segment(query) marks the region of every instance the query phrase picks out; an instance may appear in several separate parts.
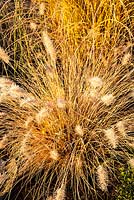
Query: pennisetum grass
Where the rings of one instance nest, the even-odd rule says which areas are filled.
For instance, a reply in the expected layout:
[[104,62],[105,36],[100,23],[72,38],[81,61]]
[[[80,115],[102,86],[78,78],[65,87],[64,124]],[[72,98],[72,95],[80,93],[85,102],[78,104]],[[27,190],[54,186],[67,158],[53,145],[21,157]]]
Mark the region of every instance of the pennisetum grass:
[[[76,200],[85,199],[83,200],[105,198],[105,194],[109,195],[111,187],[118,182],[118,167],[129,163],[133,169],[134,163],[133,159],[134,140],[133,136],[134,128],[133,121],[134,123],[134,78],[133,43],[134,25],[133,10],[134,4],[132,1],[122,0],[113,1],[107,0],[99,1],[76,0],[66,1],[67,0],[32,1],[28,7],[27,2],[22,0],[19,1],[15,0],[13,5],[11,1],[2,4],[1,13],[1,37],[2,44],[0,48],[0,52],[1,66],[5,68],[5,63],[8,74],[0,77],[0,158],[1,162],[5,162],[2,172],[0,170],[0,194],[1,196],[10,191],[14,188],[16,184],[20,181],[20,192],[23,186],[29,191],[32,199],[40,200],[44,199],[55,200],[60,200],[69,199]],[[23,198],[28,200],[28,194]]]

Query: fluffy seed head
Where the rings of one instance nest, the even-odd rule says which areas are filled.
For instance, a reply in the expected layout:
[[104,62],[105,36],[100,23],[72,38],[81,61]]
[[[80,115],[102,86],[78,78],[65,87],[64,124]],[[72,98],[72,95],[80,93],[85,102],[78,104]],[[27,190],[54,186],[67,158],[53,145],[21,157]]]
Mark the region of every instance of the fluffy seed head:
[[76,135],[81,136],[85,135],[84,134],[84,132],[81,126],[79,124],[75,126],[75,131]]
[[1,194],[4,194],[9,191],[9,190],[13,185],[14,179],[15,181],[17,170],[17,166],[16,161],[13,157],[6,166],[6,172],[7,172],[5,177],[4,184],[5,187],[4,187],[3,191],[0,191],[0,197],[1,195],[4,196]]
[[108,181],[108,175],[106,170],[103,166],[99,165],[97,169],[97,175],[99,186],[102,191],[107,191]]
[[89,81],[92,89],[93,88],[94,89],[101,88],[103,84],[102,79],[96,76],[89,79]]
[[83,165],[82,161],[81,156],[76,156],[75,161],[76,159],[75,165],[76,173],[79,175],[81,175],[82,169],[82,165]]
[[0,47],[0,59],[4,61],[5,63],[9,64],[10,57],[8,55],[2,47]]
[[27,158],[29,155],[27,152],[27,143],[30,137],[30,133],[26,133],[28,134],[25,134],[20,146],[20,152],[21,154],[26,156]]
[[123,121],[119,121],[116,125],[118,130],[120,134],[124,137],[126,136],[126,133]]
[[52,150],[50,152],[50,158],[54,160],[55,161],[57,161],[59,157],[59,155],[57,151],[56,150],[56,149]]
[[2,139],[1,141],[0,139],[0,149],[4,149],[6,146],[8,141],[7,136],[6,134]]
[[57,100],[57,104],[58,108],[62,108],[61,109],[65,108],[66,104],[65,100],[63,99],[65,98],[58,98]]
[[24,90],[15,84],[12,84],[10,88],[9,89],[8,94],[14,98],[18,98],[25,97],[25,93]]
[[130,53],[126,53],[122,59],[122,65],[124,65],[128,64],[129,61],[131,57],[131,54]]
[[108,140],[110,144],[113,148],[116,148],[118,143],[118,138],[115,134],[114,130],[111,128],[110,129],[104,130],[105,135]]
[[89,94],[91,98],[96,99],[97,99],[99,95],[97,90],[95,89],[91,89]]
[[55,199],[51,196],[49,196],[49,198],[48,196],[46,200],[53,200]]
[[39,4],[39,15],[44,15],[45,8],[45,4],[43,2]]
[[56,61],[56,54],[52,41],[48,35],[47,31],[43,31],[42,34],[42,41],[45,47],[47,52],[51,59],[55,64]]
[[[13,60],[10,62],[10,66],[4,65],[4,70],[10,76],[9,67],[15,72],[13,77],[20,85],[24,86],[24,98],[20,93],[16,87],[9,81],[5,81],[5,86],[0,87],[0,112],[6,112],[2,117],[0,114],[0,138],[7,134],[8,140],[7,144],[1,152],[1,156],[7,160],[4,169],[9,180],[4,184],[6,193],[15,186],[17,182],[22,180],[20,187],[25,184],[24,189],[28,190],[30,184],[30,193],[31,199],[40,199],[52,195],[49,200],[63,199],[66,190],[69,194],[66,199],[81,199],[88,200],[90,196],[96,199],[102,195],[96,186],[95,174],[97,174],[99,185],[103,191],[107,191],[107,184],[112,184],[112,174],[110,177],[111,181],[108,182],[107,172],[112,172],[114,177],[118,176],[118,172],[113,167],[122,166],[127,158],[132,156],[128,146],[133,145],[133,138],[127,134],[133,131],[132,129],[134,116],[132,107],[134,98],[130,96],[133,89],[133,75],[130,71],[133,69],[134,60],[125,52],[132,51],[134,27],[131,20],[128,24],[128,18],[132,20],[132,7],[130,1],[113,1],[109,0],[105,1],[95,0],[95,7],[89,0],[74,0],[70,1],[64,0],[32,0],[31,7],[25,9],[25,4],[30,1],[20,1],[14,0],[15,7],[11,5],[12,9],[7,9],[8,4],[10,8],[10,1],[6,1],[0,10],[2,11],[2,23],[6,24],[6,28],[0,27],[2,38],[2,44],[6,44],[10,49]],[[121,123],[117,124],[121,119],[124,122],[126,137],[120,137],[124,134],[124,128]],[[38,6],[41,1],[38,14],[36,5],[32,8],[33,1],[38,4]],[[26,22],[33,22],[37,23],[38,27],[34,24],[29,24]],[[15,36],[21,29],[21,34],[15,38]],[[95,12],[95,24],[92,17]],[[105,161],[102,165],[97,162]],[[107,194],[111,193],[111,186]],[[63,188],[61,182],[66,184]],[[118,20],[115,21],[115,14]],[[28,197],[24,195],[24,200]],[[48,32],[44,30],[45,26]],[[127,45],[130,40],[131,44]],[[9,57],[6,62],[8,63]]]
[[37,26],[37,24],[33,22],[31,22],[30,25],[30,29],[34,31],[36,30]]
[[113,94],[107,94],[101,97],[101,101],[107,106],[111,105],[114,101],[115,97],[114,98]]
[[12,85],[13,83],[14,85],[13,81],[12,81],[9,79],[4,77],[0,77],[0,86],[1,90],[3,87],[4,91],[6,88],[10,88]]
[[49,112],[47,108],[45,107],[43,108],[37,113],[36,118],[37,122],[40,123],[41,123],[43,119],[49,116]]

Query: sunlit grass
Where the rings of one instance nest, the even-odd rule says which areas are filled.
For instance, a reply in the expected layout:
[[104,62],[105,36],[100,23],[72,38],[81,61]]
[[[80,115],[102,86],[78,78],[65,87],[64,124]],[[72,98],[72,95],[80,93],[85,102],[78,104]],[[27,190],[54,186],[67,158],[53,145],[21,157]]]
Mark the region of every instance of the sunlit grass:
[[1,160],[6,160],[3,166],[3,170],[0,174],[1,191],[0,195],[3,195],[12,189],[19,180],[25,180],[25,187],[35,178],[29,192],[32,196],[32,199],[62,200],[68,198],[79,200],[84,197],[85,200],[103,198],[110,193],[110,188],[115,186],[118,181],[118,168],[123,165],[133,160],[133,151],[134,111],[133,113],[134,99],[133,34],[133,26],[134,22],[133,11],[133,3],[126,1],[101,1],[97,0],[93,1],[82,0],[78,1],[74,0],[69,1],[65,0],[33,1],[29,5],[25,2],[15,0],[14,5],[9,1],[2,4],[1,10],[1,39],[2,43],[0,51],[0,58],[2,62],[2,67],[6,71],[6,75],[0,78],[0,138]]

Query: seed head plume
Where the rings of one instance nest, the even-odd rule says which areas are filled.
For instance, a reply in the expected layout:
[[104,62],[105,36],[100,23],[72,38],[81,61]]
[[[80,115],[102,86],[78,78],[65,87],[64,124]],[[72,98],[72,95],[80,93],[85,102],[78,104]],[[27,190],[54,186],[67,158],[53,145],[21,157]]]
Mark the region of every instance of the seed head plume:
[[7,136],[5,134],[2,139],[0,141],[0,149],[4,149],[5,148],[8,141],[7,140]]
[[55,64],[56,61],[56,52],[53,45],[52,41],[48,35],[47,31],[44,30],[42,33],[42,41],[45,47],[47,52],[51,59]]
[[113,129],[111,127],[110,129],[104,130],[106,138],[110,141],[109,142],[113,148],[117,148],[116,147],[118,143],[118,139]]
[[45,10],[45,6],[44,2],[43,2],[39,4],[39,15],[42,15],[40,16],[44,15]]
[[113,103],[114,99],[114,98],[113,94],[107,94],[103,96],[102,95],[101,99],[103,103],[107,106],[108,106]]
[[123,121],[119,121],[116,125],[119,132],[121,136],[125,137],[126,136],[126,132],[124,122]]
[[99,165],[97,169],[97,173],[99,185],[102,190],[103,191],[107,191],[108,179],[107,171],[106,170],[103,166]]
[[8,54],[6,52],[1,46],[0,49],[0,59],[4,61],[5,63],[9,64],[10,58]]

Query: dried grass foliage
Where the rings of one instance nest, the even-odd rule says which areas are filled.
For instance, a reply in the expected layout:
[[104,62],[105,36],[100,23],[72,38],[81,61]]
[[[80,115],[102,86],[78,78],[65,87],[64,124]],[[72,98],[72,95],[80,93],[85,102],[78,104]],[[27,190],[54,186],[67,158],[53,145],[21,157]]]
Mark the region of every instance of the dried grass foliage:
[[[134,24],[133,11],[133,3],[126,0],[120,1],[99,0],[91,1],[83,0],[75,1],[60,0],[38,1],[34,0],[29,6],[23,1],[16,2],[11,11],[7,9],[11,2],[3,3],[1,10],[2,15],[1,24],[4,24],[6,28],[1,30],[3,45],[0,52],[0,58],[14,70],[13,82],[7,77],[0,77],[0,138],[1,160],[7,155],[8,159],[5,165],[3,173],[0,173],[0,183],[2,183],[0,196],[11,189],[19,179],[25,178],[28,184],[35,175],[37,177],[37,181],[31,190],[34,199],[41,199],[43,198],[56,200],[70,198],[80,200],[83,195],[85,200],[90,198],[97,199],[99,195],[99,188],[103,191],[108,193],[108,188],[112,182],[112,177],[116,177],[116,171],[113,167],[113,163],[119,166],[127,162],[133,167],[133,153],[134,141],[133,136],[134,128],[133,124],[134,120],[134,79],[133,42]],[[9,50],[12,54],[7,56],[5,49]],[[70,190],[71,197],[68,197],[68,190]],[[11,56],[12,63],[9,62]]]

